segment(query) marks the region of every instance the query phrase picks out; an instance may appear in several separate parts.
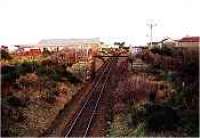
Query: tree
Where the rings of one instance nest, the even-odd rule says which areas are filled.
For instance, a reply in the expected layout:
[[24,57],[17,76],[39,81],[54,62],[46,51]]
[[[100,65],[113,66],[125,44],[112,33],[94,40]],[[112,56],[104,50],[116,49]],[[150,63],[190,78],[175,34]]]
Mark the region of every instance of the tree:
[[120,47],[124,47],[125,43],[126,42],[114,42],[114,45],[118,45]]
[[46,57],[50,55],[51,53],[46,47],[45,49],[44,47],[43,52],[42,54]]
[[6,50],[2,49],[1,50],[1,58],[7,60],[13,59],[12,58]]

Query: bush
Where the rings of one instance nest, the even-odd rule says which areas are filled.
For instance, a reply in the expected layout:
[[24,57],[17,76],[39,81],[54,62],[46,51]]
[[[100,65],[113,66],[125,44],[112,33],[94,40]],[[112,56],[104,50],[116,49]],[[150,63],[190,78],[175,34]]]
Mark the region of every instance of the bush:
[[20,64],[16,64],[15,67],[16,65],[16,73],[19,75],[23,74],[35,72],[33,71],[36,70],[38,66],[38,63],[35,61],[24,61],[24,62]]
[[56,87],[57,95],[58,97],[61,93],[65,94],[69,94],[67,93],[71,90],[70,89],[65,83],[61,82],[59,82],[60,83],[57,83]]
[[52,53],[46,48],[44,48],[42,53],[44,57],[45,56],[46,57],[50,55]]
[[19,87],[22,86],[23,88],[33,86],[38,86],[39,82],[38,84],[39,80],[39,77],[34,73],[26,73],[28,74],[18,77],[20,78],[16,80],[16,85],[17,83]]
[[81,83],[81,80],[76,77],[71,73],[67,71],[65,73],[65,77],[67,77],[68,81],[71,83],[76,84]]
[[138,124],[138,125],[134,131],[129,134],[129,136],[140,137],[144,137],[146,132],[145,131],[145,124],[143,123],[142,123]]
[[159,48],[155,47],[157,48],[153,48],[152,47],[151,52],[155,54],[156,53],[157,53],[164,56],[173,56],[175,54],[175,50],[172,48],[166,47],[168,46],[164,46],[161,48]]
[[36,70],[36,73],[39,75],[47,75],[49,72],[47,68],[45,68],[47,67],[43,65],[39,65]]
[[198,61],[192,61],[188,62],[183,65],[182,64],[182,68],[181,71],[180,69],[181,73],[193,76],[197,75],[198,77],[199,66],[198,65]]
[[33,65],[34,67],[33,63],[25,61],[25,63],[24,61],[21,65],[21,70],[22,68],[21,72],[24,73],[24,72],[29,73],[33,72]]
[[62,76],[61,74],[55,71],[56,72],[53,72],[50,74],[51,78],[55,81],[60,81]]
[[6,50],[1,49],[1,59],[9,60],[12,59],[12,58]]
[[14,80],[18,77],[16,72],[16,68],[13,66],[3,66],[1,69],[2,78],[2,82],[9,81],[7,82],[12,82]]
[[56,97],[57,93],[56,91],[51,91],[53,90],[47,92],[47,94],[46,101],[51,104],[53,104],[57,101],[56,100],[57,95]]
[[176,128],[176,124],[178,123],[179,119],[179,118],[175,110],[168,106],[156,105],[147,105],[149,104],[145,105],[146,115],[146,125],[148,129],[153,131],[166,130],[171,130]]
[[113,110],[115,114],[117,114],[122,113],[126,111],[126,107],[124,103],[121,102],[119,103],[114,104]]
[[26,102],[27,102],[25,98],[20,98],[15,96],[11,96],[8,100],[8,104],[11,106],[16,107],[25,107],[26,106]]
[[182,119],[182,123],[181,121],[182,126],[186,129],[188,136],[195,137],[199,137],[199,117],[198,113],[187,113],[187,116],[183,116]]

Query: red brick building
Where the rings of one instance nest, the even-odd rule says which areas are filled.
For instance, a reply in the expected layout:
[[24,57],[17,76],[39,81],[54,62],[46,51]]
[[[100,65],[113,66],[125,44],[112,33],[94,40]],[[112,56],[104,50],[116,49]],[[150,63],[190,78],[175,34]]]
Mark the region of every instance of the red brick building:
[[181,47],[187,47],[185,48],[190,47],[199,47],[200,45],[200,37],[198,36],[193,36],[191,37],[183,37],[182,39],[178,40],[178,46]]

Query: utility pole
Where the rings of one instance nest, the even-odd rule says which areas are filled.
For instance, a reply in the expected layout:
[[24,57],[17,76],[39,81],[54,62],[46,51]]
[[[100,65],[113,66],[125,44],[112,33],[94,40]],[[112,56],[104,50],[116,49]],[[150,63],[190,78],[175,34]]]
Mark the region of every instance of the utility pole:
[[150,22],[152,23],[147,24],[148,27],[149,25],[150,31],[150,48],[152,48],[153,34],[153,27],[157,26],[157,24]]

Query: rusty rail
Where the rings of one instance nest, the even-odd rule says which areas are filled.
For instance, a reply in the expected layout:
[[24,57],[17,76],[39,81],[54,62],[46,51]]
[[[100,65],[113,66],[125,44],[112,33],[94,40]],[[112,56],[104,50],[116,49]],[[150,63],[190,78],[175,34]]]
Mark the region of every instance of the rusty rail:
[[113,63],[113,59],[107,62],[111,62],[105,66],[105,68],[100,75],[99,79],[98,80],[91,91],[86,100],[86,101],[79,111],[74,119],[73,119],[71,124],[69,124],[69,128],[67,130],[65,137],[69,137],[74,136],[76,137],[87,136],[91,126],[92,122],[93,121],[96,114],[96,111],[99,104],[99,102],[102,96],[110,73],[112,69]]

